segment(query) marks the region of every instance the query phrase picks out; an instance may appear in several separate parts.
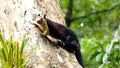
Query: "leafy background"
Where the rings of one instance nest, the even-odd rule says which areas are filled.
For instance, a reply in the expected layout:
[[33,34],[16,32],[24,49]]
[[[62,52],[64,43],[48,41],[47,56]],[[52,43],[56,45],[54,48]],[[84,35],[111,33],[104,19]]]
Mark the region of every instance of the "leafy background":
[[65,19],[67,26],[71,28],[72,30],[76,32],[80,41],[81,46],[81,50],[82,52],[85,65],[86,68],[120,68],[120,40],[118,37],[117,40],[114,40],[116,33],[116,31],[120,32],[120,31],[118,31],[120,23],[120,0],[59,0],[61,8],[64,13],[65,17]]

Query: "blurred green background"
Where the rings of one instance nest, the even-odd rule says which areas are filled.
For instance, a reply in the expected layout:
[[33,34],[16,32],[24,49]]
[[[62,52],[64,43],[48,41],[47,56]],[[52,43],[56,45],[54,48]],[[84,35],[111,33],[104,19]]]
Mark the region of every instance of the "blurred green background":
[[59,0],[61,8],[64,13],[65,19],[67,26],[71,28],[77,35],[80,41],[81,46],[81,50],[82,52],[85,65],[86,68],[120,68],[120,41],[119,34],[116,34],[116,32],[120,33],[120,13],[120,0]]

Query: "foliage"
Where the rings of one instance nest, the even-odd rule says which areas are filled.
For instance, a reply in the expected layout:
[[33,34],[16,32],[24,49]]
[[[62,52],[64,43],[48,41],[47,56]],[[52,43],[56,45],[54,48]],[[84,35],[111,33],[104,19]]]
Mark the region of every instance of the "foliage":
[[[102,33],[104,35],[109,36],[109,32],[113,31],[118,28],[118,24],[120,24],[120,15],[119,17],[120,10],[119,12],[120,8],[120,1],[118,0],[113,1],[115,0],[75,0],[74,3],[73,11],[74,10],[72,13],[71,25],[70,27],[74,29],[75,32],[77,32],[79,37],[82,38],[86,35],[89,36],[94,35],[94,33],[100,33],[98,34]],[[67,5],[69,0],[60,0],[61,8],[62,8],[64,13],[68,12],[67,11]]]
[[103,58],[103,64],[101,64],[101,68],[103,65],[105,68],[109,68],[107,67],[111,68],[113,67],[114,68],[119,68],[120,66],[119,67],[120,63],[120,57],[119,52],[120,54],[120,41],[114,41],[112,44],[107,46],[107,50],[106,53]]
[[[120,0],[73,0],[74,2],[71,20],[70,24],[71,22],[70,28],[74,30],[78,36],[79,40],[81,40],[81,45],[83,56],[84,61],[85,63],[85,67],[88,68],[120,68],[118,67],[120,64],[120,57],[119,53],[120,47],[119,41],[112,41],[114,37],[114,33],[118,28],[120,24],[120,5]],[[68,6],[68,4],[70,0],[61,0],[59,1],[62,9],[66,16],[66,14]]]
[[119,56],[120,50],[120,41],[114,41],[112,44],[111,41],[106,41],[108,40],[104,41],[100,41],[102,42],[96,41],[98,40],[94,38],[90,38],[90,39],[86,37],[85,36],[84,41],[81,42],[81,45],[84,45],[82,51],[83,51],[83,55],[85,59],[86,58],[88,59],[84,60],[85,62],[86,68],[94,68],[92,67],[96,68],[100,67],[98,68],[104,68],[102,67],[106,68],[110,68],[114,67],[115,68],[119,68],[120,62],[120,54]]
[[19,44],[18,40],[14,41],[13,42],[12,35],[9,40],[10,41],[6,41],[3,37],[1,33],[0,34],[0,68],[25,68],[25,65],[27,60],[30,55],[31,53],[32,55],[33,50],[30,52],[29,53],[26,57],[24,56],[23,52],[26,45],[28,45],[29,39],[30,38],[26,38],[24,34],[23,38],[24,38],[21,44],[20,42]]

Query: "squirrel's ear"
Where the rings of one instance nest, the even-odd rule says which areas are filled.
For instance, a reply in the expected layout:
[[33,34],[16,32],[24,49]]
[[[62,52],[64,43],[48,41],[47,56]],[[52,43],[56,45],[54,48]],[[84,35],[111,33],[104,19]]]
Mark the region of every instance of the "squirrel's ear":
[[46,13],[44,16],[44,19],[46,19]]
[[40,14],[37,15],[40,16]]

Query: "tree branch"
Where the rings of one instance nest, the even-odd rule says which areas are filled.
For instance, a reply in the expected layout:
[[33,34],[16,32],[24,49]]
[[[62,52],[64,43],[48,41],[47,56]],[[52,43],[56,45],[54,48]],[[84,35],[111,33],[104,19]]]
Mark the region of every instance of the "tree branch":
[[99,14],[107,12],[113,10],[118,7],[120,6],[120,3],[110,8],[99,11],[89,13],[83,16],[76,17],[71,19],[71,22],[82,18],[86,18],[90,16],[95,14]]
[[73,0],[69,0],[69,2],[66,14],[65,15],[65,19],[67,26],[70,26],[71,18],[72,18],[73,6]]

